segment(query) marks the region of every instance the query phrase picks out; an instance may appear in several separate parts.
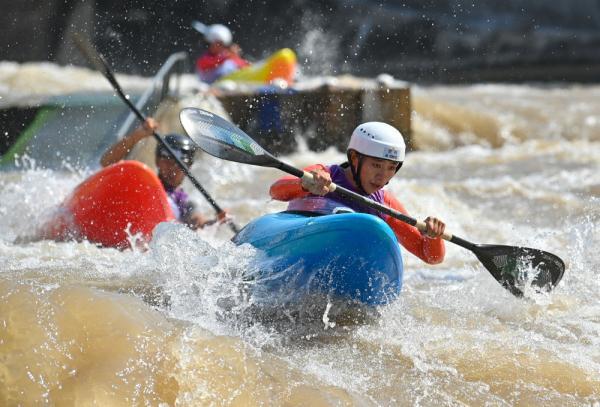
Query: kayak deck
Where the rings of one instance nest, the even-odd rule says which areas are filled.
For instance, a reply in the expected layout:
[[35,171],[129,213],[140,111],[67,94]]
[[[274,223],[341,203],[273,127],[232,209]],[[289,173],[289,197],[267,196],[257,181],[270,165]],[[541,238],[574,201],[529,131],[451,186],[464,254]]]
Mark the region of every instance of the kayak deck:
[[401,252],[395,236],[387,224],[379,218],[368,214],[352,213],[318,216],[305,216],[296,213],[282,212],[263,216],[249,223],[234,239],[235,244],[250,244],[262,252],[247,275],[254,303],[273,305],[289,304],[319,294],[335,299],[343,299],[368,305],[381,305],[390,302],[400,294],[403,272]]
[[53,216],[40,230],[40,238],[60,241],[71,240],[87,240],[105,247],[126,248],[130,246],[129,237],[138,234],[142,242],[150,241],[153,228],[160,222],[175,220],[162,184],[154,172],[140,161],[121,161],[101,170],[79,184],[60,206]]

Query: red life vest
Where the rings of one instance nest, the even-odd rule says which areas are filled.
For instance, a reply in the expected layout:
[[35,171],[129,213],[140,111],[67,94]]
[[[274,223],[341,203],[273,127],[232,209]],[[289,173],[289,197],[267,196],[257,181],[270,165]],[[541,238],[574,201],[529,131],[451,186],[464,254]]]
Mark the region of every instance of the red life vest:
[[222,72],[219,74],[219,69],[226,63],[235,70],[235,69],[239,69],[249,65],[249,62],[245,60],[238,55],[227,50],[225,50],[217,54],[215,54],[208,52],[196,60],[196,70],[202,79],[208,82],[212,82],[216,80],[222,75],[231,72]]

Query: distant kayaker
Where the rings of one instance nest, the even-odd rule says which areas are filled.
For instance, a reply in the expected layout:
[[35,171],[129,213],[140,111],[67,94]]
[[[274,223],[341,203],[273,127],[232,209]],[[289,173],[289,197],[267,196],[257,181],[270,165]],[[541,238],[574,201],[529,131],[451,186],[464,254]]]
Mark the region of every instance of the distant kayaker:
[[[166,150],[158,143],[155,153],[155,161],[158,171],[158,176],[164,187],[170,204],[174,214],[177,219],[191,228],[195,229],[226,220],[227,216],[226,212],[219,213],[217,219],[209,220],[201,215],[180,186],[185,178],[185,174]],[[147,118],[143,124],[109,148],[100,160],[101,165],[105,167],[126,158],[135,145],[143,139],[152,136],[158,127],[158,123],[152,118]],[[189,167],[193,164],[195,149],[193,142],[186,136],[178,134],[170,134],[163,137],[165,141],[183,163]]]
[[197,31],[201,32],[208,43],[208,50],[196,60],[196,70],[201,80],[207,83],[212,83],[222,77],[249,65],[249,62],[244,59],[240,56],[241,51],[239,46],[232,42],[232,35],[230,30],[225,26],[221,24],[216,24],[208,26],[196,21],[192,25]]
[[334,213],[340,210],[351,210],[357,212],[370,213],[380,217],[388,223],[403,246],[409,251],[429,264],[436,264],[443,261],[445,254],[445,246],[441,237],[446,225],[436,217],[427,217],[424,221],[427,227],[426,233],[422,233],[416,228],[390,216],[365,207],[329,192],[329,187],[332,182],[408,215],[403,205],[384,188],[402,166],[405,156],[405,144],[401,132],[386,123],[376,122],[368,122],[358,126],[352,134],[347,150],[348,161],[340,165],[327,166],[320,164],[309,166],[304,170],[313,174],[315,180],[310,183],[291,176],[282,177],[271,186],[270,195],[274,200],[289,201],[288,210],[326,213]]

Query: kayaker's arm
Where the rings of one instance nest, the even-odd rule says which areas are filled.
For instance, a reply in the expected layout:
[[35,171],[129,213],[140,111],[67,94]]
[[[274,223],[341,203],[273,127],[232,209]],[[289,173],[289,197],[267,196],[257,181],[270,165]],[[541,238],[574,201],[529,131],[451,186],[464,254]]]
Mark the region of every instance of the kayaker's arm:
[[[283,201],[288,201],[295,199],[302,198],[309,195],[309,191],[303,189],[301,179],[290,175],[279,178],[276,182],[271,185],[269,193],[272,199]],[[321,164],[316,164],[305,168],[304,171],[310,172],[318,169],[328,171],[327,167]]]
[[141,140],[147,137],[152,136],[153,132],[157,130],[158,124],[153,118],[147,118],[143,125],[140,126],[110,147],[101,158],[100,163],[103,167],[113,164],[125,158],[137,143]]
[[207,226],[212,225],[216,223],[225,223],[230,219],[228,214],[225,210],[218,213],[216,218],[210,220],[200,213],[195,204],[191,202],[188,202],[183,210],[180,221],[190,228],[194,230],[201,229]]
[[[443,239],[439,237],[435,238],[431,238],[423,234],[415,227],[392,217],[388,217],[386,221],[391,227],[402,246],[428,264],[439,264],[444,260],[445,254],[445,245]],[[387,192],[384,194],[384,203],[388,206],[404,214],[409,215],[404,207],[397,199]],[[432,228],[439,228],[441,225],[434,225],[434,218],[428,218]]]

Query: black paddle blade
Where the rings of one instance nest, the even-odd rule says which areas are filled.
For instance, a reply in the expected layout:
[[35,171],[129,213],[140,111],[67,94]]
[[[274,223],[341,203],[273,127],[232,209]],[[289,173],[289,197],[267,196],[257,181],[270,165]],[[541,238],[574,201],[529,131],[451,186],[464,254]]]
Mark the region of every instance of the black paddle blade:
[[498,245],[475,245],[473,252],[491,274],[498,281],[515,296],[522,297],[527,286],[531,286],[537,291],[550,291],[561,279],[565,270],[565,264],[559,257],[551,253],[536,249],[521,247]]
[[105,76],[110,76],[110,82],[113,83],[113,76],[109,69],[106,61],[101,54],[98,53],[91,43],[89,39],[78,33],[74,33],[73,36],[74,43],[79,50],[93,66]]
[[233,124],[222,118],[210,112],[196,108],[184,108],[180,113],[180,120],[184,129],[190,138],[203,150],[209,154],[222,159],[248,164],[271,167],[276,167],[279,163],[274,157],[267,152],[244,132]]

